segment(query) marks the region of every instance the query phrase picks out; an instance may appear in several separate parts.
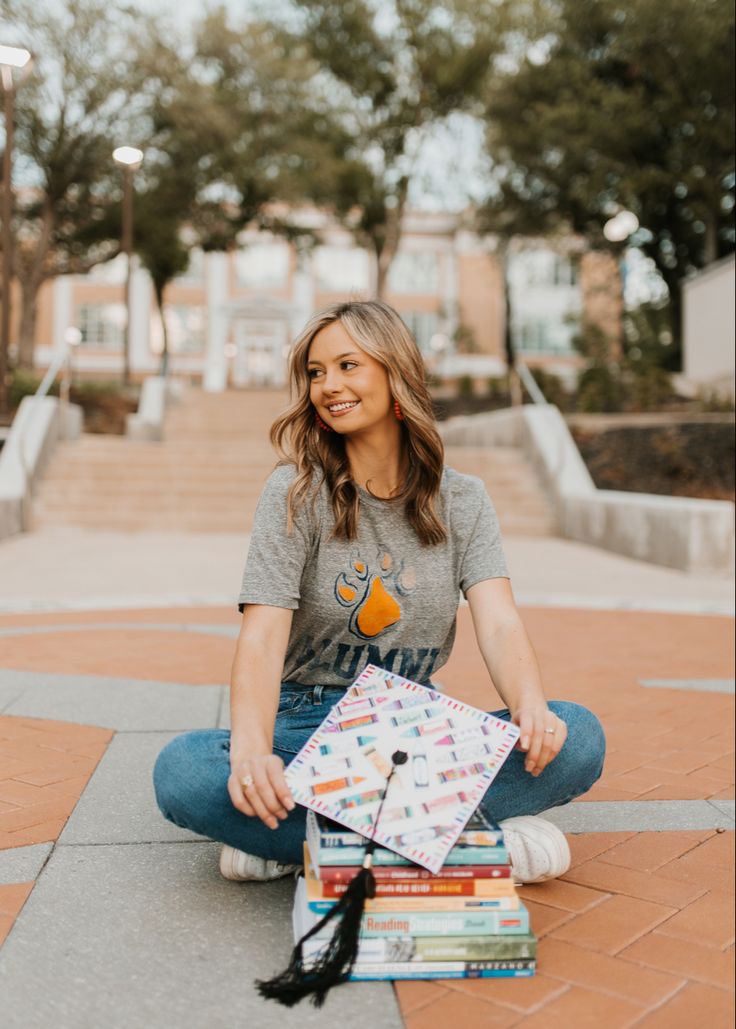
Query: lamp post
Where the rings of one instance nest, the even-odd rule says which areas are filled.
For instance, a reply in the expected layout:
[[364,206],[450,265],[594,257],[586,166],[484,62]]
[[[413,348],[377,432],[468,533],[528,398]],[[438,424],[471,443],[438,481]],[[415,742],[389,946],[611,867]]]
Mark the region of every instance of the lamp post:
[[113,159],[123,167],[123,193],[121,246],[127,260],[124,303],[126,310],[123,356],[123,385],[128,386],[130,379],[130,336],[131,314],[130,310],[133,242],[133,178],[135,171],[139,168],[143,158],[143,152],[138,148],[127,146],[120,146],[113,151]]
[[619,325],[617,336],[618,353],[615,357],[619,357],[623,348],[622,343],[622,336],[623,332],[622,321],[625,302],[624,296],[626,277],[626,257],[625,246],[630,236],[634,234],[639,228],[639,221],[636,214],[623,208],[603,225],[603,234],[607,241],[621,245],[617,263],[620,292],[620,311],[618,319]]
[[2,309],[0,317],[0,410],[7,409],[8,389],[8,358],[10,342],[10,298],[13,258],[12,218],[13,210],[12,181],[12,152],[14,133],[14,104],[15,92],[14,69],[20,69],[20,80],[30,71],[32,60],[30,52],[26,49],[0,45],[0,69],[4,98],[5,143],[3,165],[2,230]]

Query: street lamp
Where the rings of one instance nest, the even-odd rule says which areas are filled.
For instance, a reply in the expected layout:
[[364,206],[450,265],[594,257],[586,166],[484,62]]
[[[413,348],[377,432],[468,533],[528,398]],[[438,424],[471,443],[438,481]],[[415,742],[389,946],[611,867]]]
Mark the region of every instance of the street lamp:
[[604,224],[603,229],[603,233],[606,239],[610,242],[623,242],[639,228],[639,221],[637,217],[633,212],[626,210],[621,210]]
[[0,45],[0,74],[4,96],[5,142],[3,164],[2,235],[2,309],[0,319],[0,411],[7,408],[8,370],[8,357],[10,342],[10,296],[13,259],[12,218],[13,208],[12,185],[12,152],[14,133],[14,102],[16,85],[13,74],[18,74],[18,83],[28,74],[32,65],[32,55],[27,49]]
[[122,249],[126,256],[127,262],[124,300],[126,311],[123,357],[123,385],[128,386],[130,378],[130,334],[131,316],[130,309],[133,239],[133,175],[140,166],[143,158],[143,152],[138,148],[127,146],[120,146],[113,151],[113,158],[123,169]]
[[[634,234],[639,228],[639,220],[636,214],[623,208],[603,225],[603,236],[610,242],[616,244],[626,244],[630,236]],[[620,250],[619,259],[617,263],[620,292],[620,308],[617,346],[620,354],[622,346],[623,327],[621,323],[623,311],[625,307],[625,294],[627,270],[626,263],[626,249],[624,245]]]

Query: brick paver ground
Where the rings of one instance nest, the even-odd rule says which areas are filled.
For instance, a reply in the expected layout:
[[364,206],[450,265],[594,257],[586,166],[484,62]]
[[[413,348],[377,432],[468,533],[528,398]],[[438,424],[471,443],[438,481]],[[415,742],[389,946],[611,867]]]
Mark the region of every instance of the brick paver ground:
[[[110,730],[47,720],[0,716],[0,850],[56,841],[113,735]],[[33,881],[0,886],[0,945],[4,940],[33,886]]]
[[[694,1017],[711,1026],[729,1025],[733,1008],[733,832],[700,831],[591,833],[571,837],[573,866],[563,879],[522,889],[540,942],[538,975],[531,980],[396,983],[396,990],[407,1029],[434,1029],[462,1017],[464,1029],[492,1026],[667,1027],[691,1026]],[[731,678],[732,622],[722,617],[530,608],[522,611],[540,658],[549,695],[587,703],[603,720],[610,748],[604,777],[585,800],[733,798],[733,696],[643,688],[639,679]],[[27,671],[98,675],[198,685],[227,682],[233,646],[228,636],[182,631],[186,625],[238,626],[238,615],[226,607],[170,610],[83,612],[0,617],[0,666]],[[109,729],[0,716],[0,849],[56,839],[112,736]],[[454,656],[439,677],[448,692],[478,705],[500,706],[489,685],[474,642],[468,609],[462,608]],[[0,886],[0,940],[8,933],[33,884],[24,882]]]

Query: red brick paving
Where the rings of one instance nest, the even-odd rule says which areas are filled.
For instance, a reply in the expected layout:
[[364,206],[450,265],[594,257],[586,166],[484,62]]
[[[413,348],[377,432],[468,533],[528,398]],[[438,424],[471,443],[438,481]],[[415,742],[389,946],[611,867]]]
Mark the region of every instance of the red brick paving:
[[[110,730],[40,719],[0,716],[0,850],[56,841],[113,735]],[[29,882],[0,886],[0,946],[5,939],[34,884]]]
[[[407,1029],[442,1029],[461,1018],[463,1029],[497,1026],[645,1027],[673,1029],[691,1025],[695,1017],[711,1026],[729,1025],[733,1006],[733,833],[700,832],[596,833],[570,837],[574,865],[563,879],[522,889],[540,943],[538,973],[532,980],[417,982],[395,984]],[[641,678],[732,678],[732,622],[727,618],[531,608],[523,613],[542,665],[548,694],[585,703],[600,715],[608,735],[609,755],[604,777],[585,799],[695,799],[733,796],[732,696],[642,688]],[[229,607],[12,616],[0,616],[0,627],[48,625],[49,634],[2,639],[2,661],[6,667],[198,683],[227,682],[233,641],[176,631],[183,622],[238,624],[238,617]],[[108,731],[28,719],[0,718],[0,847],[56,838],[111,736]],[[488,684],[472,634],[468,610],[459,616],[458,645],[439,679],[455,695],[477,705],[500,706]],[[9,929],[32,884],[0,888],[0,940]],[[89,623],[171,624],[171,630],[83,629]],[[79,632],[53,632],[59,624],[79,626]]]

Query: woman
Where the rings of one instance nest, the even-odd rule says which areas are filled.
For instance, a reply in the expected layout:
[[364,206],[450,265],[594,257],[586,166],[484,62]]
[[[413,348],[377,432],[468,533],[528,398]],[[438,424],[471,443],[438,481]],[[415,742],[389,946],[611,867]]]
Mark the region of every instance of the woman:
[[295,402],[272,426],[271,439],[285,460],[271,473],[258,504],[239,602],[243,616],[231,677],[231,729],[191,732],[172,741],[160,755],[153,776],[161,813],[176,824],[224,843],[219,868],[227,878],[268,880],[288,873],[301,863],[306,811],[294,804],[282,771],[368,662],[427,684],[448,658],[453,643],[460,590],[467,597],[479,646],[490,676],[508,709],[493,713],[520,726],[519,744],[484,797],[483,809],[502,824],[516,880],[529,883],[561,875],[570,865],[569,849],[563,833],[536,813],[568,802],[588,790],[601,774],[605,745],[600,723],[587,709],[567,702],[546,702],[534,653],[514,604],[495,514],[481,481],[443,466],[443,447],[435,426],[420,352],[397,313],[380,301],[338,303],[313,318],[294,345],[289,366]]

